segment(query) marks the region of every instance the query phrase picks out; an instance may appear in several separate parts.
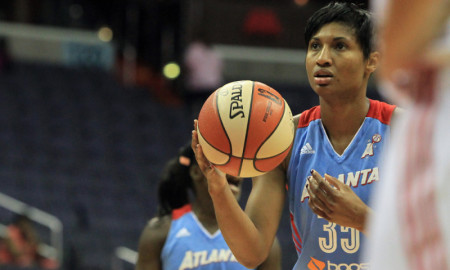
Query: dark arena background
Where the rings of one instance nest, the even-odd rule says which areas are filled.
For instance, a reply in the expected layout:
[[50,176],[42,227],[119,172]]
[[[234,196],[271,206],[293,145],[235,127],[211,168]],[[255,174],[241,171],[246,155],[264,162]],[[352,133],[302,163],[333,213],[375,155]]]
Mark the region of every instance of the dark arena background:
[[[196,41],[204,42],[220,63],[218,86],[227,82],[246,79],[264,82],[282,94],[295,115],[319,103],[309,86],[304,67],[305,48],[303,34],[305,23],[310,14],[329,1],[315,0],[300,6],[293,0],[149,0],[40,0],[8,0],[0,2],[0,239],[5,240],[12,231],[11,226],[21,220],[28,221],[27,227],[39,242],[40,262],[30,266],[11,265],[0,250],[0,269],[134,269],[139,236],[149,219],[155,215],[157,207],[156,190],[162,167],[190,139],[193,123],[204,100],[215,88],[194,87],[188,83],[192,71],[186,60],[187,49]],[[283,269],[292,269],[297,256],[291,237],[289,213],[286,203],[278,233],[282,249]],[[252,181],[246,179],[240,205],[245,204]],[[369,90],[369,96],[379,98],[373,82]],[[355,1],[367,7],[367,1]]]

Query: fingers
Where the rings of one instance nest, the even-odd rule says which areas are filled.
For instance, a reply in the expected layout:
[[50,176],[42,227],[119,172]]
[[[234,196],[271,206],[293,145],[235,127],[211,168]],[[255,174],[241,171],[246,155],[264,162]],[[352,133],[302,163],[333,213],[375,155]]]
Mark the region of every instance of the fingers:
[[191,147],[193,150],[195,154],[197,150],[197,148],[196,150],[198,144],[198,140],[197,125],[197,120],[194,120],[194,130],[193,128],[192,133]]
[[337,192],[328,182],[324,180],[320,174],[316,170],[311,170],[311,176],[307,177],[308,182],[307,189],[310,196],[309,200],[309,204],[312,210],[317,214],[325,218],[329,219],[330,216],[332,216],[335,209]]
[[336,178],[327,174],[324,174],[324,179],[333,186],[339,190],[341,190],[342,187],[347,187],[347,185],[346,185],[340,181]]
[[319,216],[324,218],[328,220],[330,220],[330,217],[321,209],[312,202],[312,200],[309,200],[308,204],[312,211]]
[[194,152],[198,165],[204,174],[205,173],[206,173],[213,168],[211,164],[206,158],[198,141],[197,124],[197,120],[194,120],[194,129],[192,132],[192,137],[191,146]]
[[315,183],[316,183],[317,187],[321,189],[326,197],[328,201],[334,202],[334,199],[336,194],[336,190],[326,181],[324,179],[317,171],[313,170],[311,170],[312,182]]
[[208,178],[209,176],[213,176],[214,177],[215,175],[224,176],[225,174],[215,168],[215,166],[210,162],[209,161],[204,154],[203,150],[198,140],[197,125],[197,120],[194,120],[194,130],[192,130],[192,137],[191,146],[194,152],[197,163],[203,174]]
[[309,195],[309,202],[308,202],[311,209],[316,212],[316,211],[320,211],[323,218],[325,214],[327,216],[333,213],[332,209],[328,206],[327,199],[325,194],[324,191],[319,188],[318,188],[316,183],[313,183],[312,177],[308,177],[308,183],[306,187],[308,191]]

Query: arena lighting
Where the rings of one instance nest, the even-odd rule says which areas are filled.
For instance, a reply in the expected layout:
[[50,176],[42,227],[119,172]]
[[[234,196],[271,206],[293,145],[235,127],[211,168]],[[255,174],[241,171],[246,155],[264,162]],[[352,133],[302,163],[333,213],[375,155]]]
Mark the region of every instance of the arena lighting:
[[170,62],[166,64],[163,69],[163,74],[166,78],[171,79],[176,79],[180,74],[180,67],[178,63],[174,62]]
[[97,33],[99,39],[104,42],[109,42],[111,41],[113,37],[113,33],[112,29],[106,26],[103,26],[105,27],[101,27],[98,31],[98,35]]

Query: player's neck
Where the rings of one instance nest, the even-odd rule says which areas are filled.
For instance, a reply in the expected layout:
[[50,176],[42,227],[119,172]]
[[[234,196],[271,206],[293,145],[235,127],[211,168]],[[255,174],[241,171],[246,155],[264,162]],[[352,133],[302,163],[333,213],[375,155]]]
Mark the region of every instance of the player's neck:
[[321,103],[321,118],[328,137],[336,152],[342,154],[358,131],[363,123],[369,109],[370,104],[369,99],[366,98],[351,102],[339,104],[335,103],[333,104],[329,104],[325,102]]
[[203,226],[206,230],[208,230],[211,234],[215,233],[218,229],[218,225],[215,214],[214,209],[212,206],[212,202],[208,203],[203,202],[199,202],[198,200],[193,203],[192,204],[192,208],[199,221]]

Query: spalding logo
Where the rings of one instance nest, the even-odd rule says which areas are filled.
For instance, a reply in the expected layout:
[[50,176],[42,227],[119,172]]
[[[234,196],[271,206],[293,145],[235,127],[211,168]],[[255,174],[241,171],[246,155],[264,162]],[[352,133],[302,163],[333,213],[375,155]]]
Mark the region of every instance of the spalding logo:
[[245,117],[244,110],[243,112],[242,97],[242,84],[235,84],[237,85],[233,85],[232,89],[231,94],[230,111],[229,115],[230,119],[234,119],[235,117],[239,115],[243,118]]

